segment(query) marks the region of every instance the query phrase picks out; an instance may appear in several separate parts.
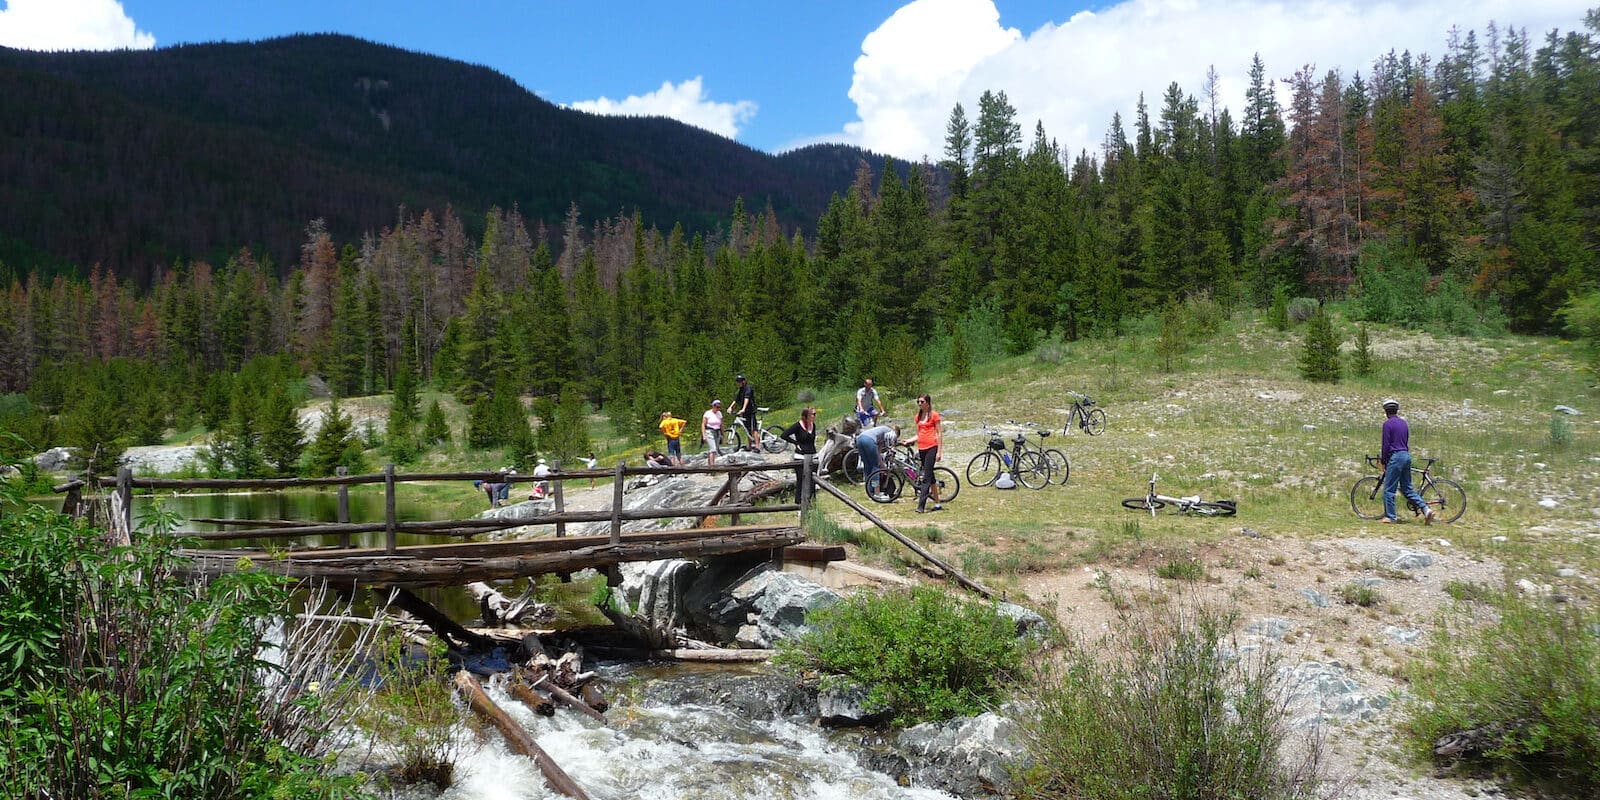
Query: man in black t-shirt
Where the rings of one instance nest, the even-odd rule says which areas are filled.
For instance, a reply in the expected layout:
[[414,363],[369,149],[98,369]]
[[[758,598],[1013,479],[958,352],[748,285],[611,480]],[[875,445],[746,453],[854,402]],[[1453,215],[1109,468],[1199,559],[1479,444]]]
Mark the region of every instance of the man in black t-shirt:
[[759,433],[757,429],[756,409],[753,397],[753,389],[742,373],[735,377],[738,387],[732,405],[732,410],[744,423],[750,438],[750,450],[759,450]]

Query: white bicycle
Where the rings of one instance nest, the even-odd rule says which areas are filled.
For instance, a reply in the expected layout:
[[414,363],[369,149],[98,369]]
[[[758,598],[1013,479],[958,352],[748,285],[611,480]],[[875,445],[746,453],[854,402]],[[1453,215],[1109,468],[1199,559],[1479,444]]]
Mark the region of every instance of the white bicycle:
[[1153,516],[1168,505],[1174,506],[1176,512],[1182,514],[1192,513],[1204,516],[1234,516],[1237,511],[1236,502],[1232,500],[1205,501],[1199,496],[1177,497],[1162,495],[1156,492],[1157,475],[1153,473],[1150,480],[1147,496],[1123,499],[1122,504],[1126,509],[1147,511]]

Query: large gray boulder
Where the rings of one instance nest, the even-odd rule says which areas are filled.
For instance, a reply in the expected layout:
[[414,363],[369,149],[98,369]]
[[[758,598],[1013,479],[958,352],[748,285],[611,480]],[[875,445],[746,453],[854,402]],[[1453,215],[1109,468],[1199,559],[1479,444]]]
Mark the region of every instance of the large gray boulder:
[[817,700],[818,710],[818,721],[824,726],[845,727],[874,725],[886,719],[891,709],[871,701],[867,687],[849,680],[824,681],[818,692]]
[[910,761],[909,778],[913,786],[939,789],[963,797],[1007,796],[1013,792],[1012,771],[1022,765],[1026,756],[1026,747],[1019,727],[1009,718],[993,711],[978,716],[959,718],[940,723],[926,723],[902,730],[897,739],[897,747]]
[[35,455],[33,459],[35,466],[40,470],[46,472],[59,472],[65,470],[70,460],[73,456],[73,451],[66,447],[54,447]]
[[742,574],[730,574],[737,566],[734,562],[725,561],[705,570],[683,595],[692,628],[706,638],[721,642],[733,641],[744,647],[769,648],[784,639],[799,635],[806,630],[805,615],[839,601],[839,594],[801,577],[774,569],[770,564],[762,563],[751,569],[747,563]]

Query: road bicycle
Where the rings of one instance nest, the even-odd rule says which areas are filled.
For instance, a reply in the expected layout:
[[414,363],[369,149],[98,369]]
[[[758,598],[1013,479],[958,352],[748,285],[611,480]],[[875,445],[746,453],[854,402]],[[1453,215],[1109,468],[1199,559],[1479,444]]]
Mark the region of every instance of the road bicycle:
[[[877,502],[887,503],[897,501],[909,485],[915,492],[919,488],[920,468],[920,458],[912,447],[905,445],[889,449],[884,455],[884,465],[869,476],[867,481],[868,497]],[[959,493],[961,486],[957,473],[947,467],[937,466],[933,468],[933,485],[931,497],[936,504],[953,501]]]
[[1157,475],[1153,473],[1150,480],[1147,496],[1123,499],[1122,504],[1127,509],[1147,511],[1153,516],[1159,511],[1170,505],[1180,514],[1195,514],[1205,516],[1234,516],[1237,511],[1236,502],[1232,500],[1205,501],[1199,496],[1175,497],[1158,494],[1156,490]]
[[1050,483],[1051,467],[1049,460],[1037,453],[1026,449],[1026,439],[1021,433],[1015,434],[1009,453],[1006,448],[1005,440],[996,432],[984,428],[990,435],[986,448],[971,459],[966,468],[968,484],[979,487],[992,485],[1003,472],[1009,472],[1017,482],[1031,489],[1040,490]]
[[[1413,484],[1426,506],[1431,508],[1440,522],[1451,523],[1459,519],[1464,513],[1467,503],[1466,493],[1461,485],[1450,479],[1435,477],[1429,472],[1438,459],[1428,458],[1421,468],[1413,466]],[[1377,456],[1365,455],[1365,463],[1378,473],[1358,479],[1353,486],[1350,495],[1351,507],[1355,514],[1362,519],[1381,519],[1384,515],[1383,486],[1384,467]],[[1416,515],[1423,515],[1426,511],[1408,498],[1404,498],[1406,506]]]
[[1068,412],[1068,417],[1064,427],[1064,434],[1070,434],[1075,420],[1080,429],[1090,435],[1098,435],[1104,432],[1107,418],[1105,412],[1099,408],[1094,408],[1095,402],[1091,397],[1074,392],[1068,393],[1077,398]]
[[780,437],[784,429],[779,425],[764,426],[760,416],[771,410],[770,407],[757,407],[756,432],[750,432],[741,416],[728,412],[731,421],[724,424],[718,446],[725,449],[735,448],[742,449],[748,446],[752,441],[759,442],[761,449],[770,454],[782,453],[789,449],[790,443]]
[[[1045,447],[1045,441],[1051,435],[1051,431],[1042,429],[1035,429],[1034,433],[1040,438],[1037,444],[1027,440],[1024,446],[1027,451],[1037,453],[1048,461],[1051,469],[1050,474],[1050,482],[1057,485],[1065,485],[1070,477],[1070,463],[1064,452],[1058,449]],[[1017,424],[1009,419],[1008,424]],[[1025,427],[1034,427],[1029,424]]]

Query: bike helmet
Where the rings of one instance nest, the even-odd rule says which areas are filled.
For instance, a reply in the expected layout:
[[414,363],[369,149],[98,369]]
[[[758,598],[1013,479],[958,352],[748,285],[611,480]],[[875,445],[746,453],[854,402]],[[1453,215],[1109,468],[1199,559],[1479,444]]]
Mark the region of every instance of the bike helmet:
[[1399,411],[1400,404],[1398,400],[1391,398],[1387,398],[1382,401],[1382,408],[1386,411]]

